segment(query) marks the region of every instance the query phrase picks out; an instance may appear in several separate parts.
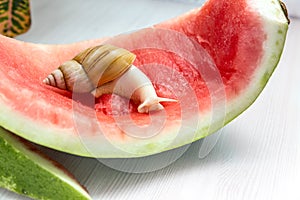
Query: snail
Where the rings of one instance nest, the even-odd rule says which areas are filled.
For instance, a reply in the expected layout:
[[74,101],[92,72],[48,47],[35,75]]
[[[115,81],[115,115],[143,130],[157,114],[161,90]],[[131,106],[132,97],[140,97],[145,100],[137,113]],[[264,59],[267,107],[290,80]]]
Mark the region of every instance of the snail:
[[65,90],[67,90],[78,93],[83,93],[90,92],[97,98],[104,94],[114,93],[132,100],[139,103],[138,110],[139,113],[147,113],[151,111],[161,110],[165,108],[159,102],[177,102],[177,100],[166,98],[158,97],[150,80],[140,69],[133,65],[136,55],[125,49],[113,46],[113,45],[106,44],[89,48],[81,52],[71,60],[65,62],[61,65],[43,80],[45,84]]

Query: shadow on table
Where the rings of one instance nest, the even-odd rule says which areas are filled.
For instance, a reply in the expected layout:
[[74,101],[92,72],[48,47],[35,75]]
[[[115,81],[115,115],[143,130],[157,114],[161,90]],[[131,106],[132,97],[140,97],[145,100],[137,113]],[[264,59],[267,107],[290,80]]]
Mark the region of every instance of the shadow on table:
[[[92,196],[105,196],[109,195],[113,192],[121,194],[123,192],[137,189],[135,188],[144,185],[153,184],[156,179],[162,181],[169,179],[176,176],[183,176],[188,171],[197,170],[197,173],[217,166],[222,165],[226,162],[234,162],[234,160],[239,160],[245,155],[249,141],[244,141],[244,137],[235,138],[237,134],[230,134],[234,130],[227,129],[228,134],[224,133],[221,135],[217,143],[207,156],[203,158],[199,158],[199,152],[203,144],[203,140],[200,140],[189,145],[176,149],[159,154],[143,158],[123,159],[98,159],[84,158],[67,154],[44,148],[41,149],[44,152],[55,160],[61,163],[88,189]],[[178,155],[182,152],[184,153],[178,158]],[[159,170],[154,171],[155,168]]]

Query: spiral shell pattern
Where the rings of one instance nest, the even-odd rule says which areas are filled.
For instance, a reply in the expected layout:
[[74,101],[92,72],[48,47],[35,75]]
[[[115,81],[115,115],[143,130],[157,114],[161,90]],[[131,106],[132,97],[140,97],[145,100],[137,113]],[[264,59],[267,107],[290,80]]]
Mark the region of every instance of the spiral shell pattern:
[[81,93],[84,92],[90,92],[94,89],[119,77],[130,68],[136,57],[134,54],[125,49],[106,44],[107,45],[101,45],[89,48],[81,52],[77,55],[71,60],[64,63],[55,70],[43,80],[45,84],[62,89]]

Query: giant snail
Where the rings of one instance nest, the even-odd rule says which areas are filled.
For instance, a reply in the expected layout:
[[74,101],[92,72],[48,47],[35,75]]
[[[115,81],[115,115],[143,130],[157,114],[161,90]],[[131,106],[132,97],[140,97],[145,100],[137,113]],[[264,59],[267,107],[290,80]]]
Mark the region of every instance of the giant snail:
[[167,98],[158,97],[152,84],[148,77],[143,72],[133,65],[136,55],[127,50],[107,44],[89,48],[81,52],[71,60],[65,62],[61,65],[43,80],[45,84],[65,90],[67,90],[78,93],[83,93],[90,92],[97,98],[104,94],[114,93],[132,100],[139,102],[138,111],[140,113],[147,113],[151,111],[161,110],[165,108],[159,102],[176,102],[176,100]]

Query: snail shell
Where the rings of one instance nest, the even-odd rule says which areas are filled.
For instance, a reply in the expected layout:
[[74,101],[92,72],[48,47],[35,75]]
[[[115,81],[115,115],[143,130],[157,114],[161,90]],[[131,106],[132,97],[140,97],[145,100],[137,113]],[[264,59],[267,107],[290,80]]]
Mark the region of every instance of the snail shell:
[[77,55],[71,60],[64,63],[57,69],[52,72],[43,82],[48,85],[56,87],[62,89],[76,92],[80,93],[89,92],[98,87],[119,77],[130,68],[136,57],[134,54],[125,49],[106,44],[107,45],[101,45],[89,48],[83,51]]

